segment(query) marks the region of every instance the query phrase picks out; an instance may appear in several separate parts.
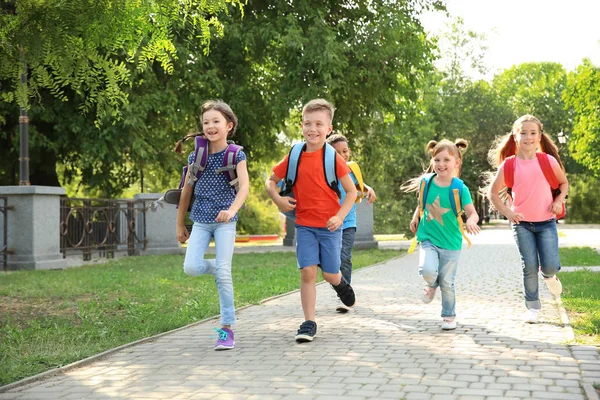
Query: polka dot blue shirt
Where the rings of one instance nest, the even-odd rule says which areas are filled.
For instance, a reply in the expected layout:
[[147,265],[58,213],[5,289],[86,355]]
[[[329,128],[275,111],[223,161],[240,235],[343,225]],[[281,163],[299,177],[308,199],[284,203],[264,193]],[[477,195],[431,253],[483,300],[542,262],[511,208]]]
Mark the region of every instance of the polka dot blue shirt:
[[[225,173],[217,173],[216,171],[223,166],[223,159],[225,154],[225,150],[217,153],[209,154],[206,168],[200,175],[195,185],[194,192],[194,200],[190,214],[190,219],[195,222],[204,223],[216,223],[216,218],[219,212],[228,209],[235,199],[236,193],[234,189],[230,184]],[[237,154],[236,164],[246,159],[246,156],[242,149]],[[188,165],[195,161],[194,150],[188,157]],[[229,222],[233,222],[238,220],[237,213]]]

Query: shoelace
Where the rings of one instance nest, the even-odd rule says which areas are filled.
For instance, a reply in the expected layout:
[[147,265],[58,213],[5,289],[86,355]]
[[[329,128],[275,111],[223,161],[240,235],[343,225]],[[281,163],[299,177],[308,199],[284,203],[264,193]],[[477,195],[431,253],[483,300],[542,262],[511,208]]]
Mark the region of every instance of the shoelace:
[[222,329],[214,328],[213,328],[217,333],[217,335],[218,339],[223,341],[227,340],[228,336],[228,332]]

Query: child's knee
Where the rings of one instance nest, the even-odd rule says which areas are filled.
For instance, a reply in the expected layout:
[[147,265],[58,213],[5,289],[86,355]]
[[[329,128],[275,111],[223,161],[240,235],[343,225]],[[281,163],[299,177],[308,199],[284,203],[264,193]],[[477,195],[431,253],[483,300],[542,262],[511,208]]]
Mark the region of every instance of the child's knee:
[[547,278],[552,277],[558,273],[560,269],[560,266],[542,266],[542,275]]
[[419,273],[425,281],[429,283],[433,283],[437,280],[438,276],[438,273],[436,269],[424,267],[419,270]]
[[196,276],[201,275],[200,269],[198,266],[194,266],[189,264],[185,264],[185,262],[183,266],[184,272],[185,274],[189,276]]
[[338,273],[334,274],[328,273],[323,272],[323,279],[327,282],[334,285],[338,285],[340,282],[340,274]]
[[307,283],[316,282],[317,276],[318,275],[317,266],[307,266],[309,267],[305,267],[300,270],[301,274],[301,280],[303,283]]

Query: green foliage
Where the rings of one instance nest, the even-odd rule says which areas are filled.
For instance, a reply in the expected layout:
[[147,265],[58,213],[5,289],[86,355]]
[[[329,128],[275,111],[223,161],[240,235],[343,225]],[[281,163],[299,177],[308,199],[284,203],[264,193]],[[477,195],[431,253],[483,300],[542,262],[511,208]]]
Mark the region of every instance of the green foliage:
[[600,193],[597,191],[600,184],[600,178],[588,174],[582,173],[580,174],[568,174],[569,186],[569,193],[567,203],[567,208],[568,214],[565,220],[569,223],[600,223]]
[[270,199],[263,199],[264,196],[252,195],[248,197],[244,207],[238,212],[239,220],[237,225],[237,229],[240,234],[282,234],[282,221],[279,212]]
[[[174,69],[173,61],[177,56],[174,41],[174,32],[194,31],[194,38],[206,53],[212,36],[222,34],[222,26],[217,17],[227,12],[227,4],[242,5],[239,0],[206,0],[190,2],[170,0],[151,2],[103,0],[73,0],[66,2],[58,0],[12,0],[3,6],[0,16],[0,80],[4,83],[0,91],[2,98],[14,98],[21,107],[29,107],[31,97],[40,97],[40,90],[47,90],[52,96],[61,101],[73,100],[73,93],[81,97],[77,106],[84,114],[94,110],[96,126],[106,118],[120,117],[122,108],[127,102],[128,95],[125,89],[131,84],[132,70],[144,71],[156,61],[166,73],[172,73]],[[28,76],[27,85],[21,85],[20,75],[27,71]]]
[[573,158],[585,166],[597,176],[600,176],[600,146],[598,138],[600,137],[600,68],[593,66],[589,60],[585,60],[574,72],[569,73],[567,88],[564,95],[565,103],[573,112],[573,128],[570,136],[569,147]]
[[600,291],[597,290],[600,285],[600,273],[594,272],[586,270],[564,273],[560,275],[564,290],[561,296],[562,301],[569,315],[570,322],[576,334],[576,340],[580,343],[598,345],[600,342]]

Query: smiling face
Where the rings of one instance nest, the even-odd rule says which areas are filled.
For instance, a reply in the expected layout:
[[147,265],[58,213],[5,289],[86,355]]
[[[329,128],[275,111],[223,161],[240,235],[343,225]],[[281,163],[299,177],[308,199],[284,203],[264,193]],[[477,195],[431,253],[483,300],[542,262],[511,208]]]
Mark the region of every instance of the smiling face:
[[455,176],[459,166],[460,162],[457,157],[449,153],[447,149],[443,149],[433,156],[432,160],[434,171],[440,178],[451,178]]
[[327,137],[332,130],[331,117],[328,111],[322,110],[305,112],[303,116],[302,130],[304,138],[307,144],[307,151],[314,151],[323,147]]
[[541,140],[541,131],[540,127],[536,122],[532,121],[524,121],[521,125],[520,129],[516,129],[514,132],[514,139],[519,149],[526,151],[535,151],[539,147]]
[[345,162],[349,162],[350,152],[351,154],[349,146],[348,148],[348,143],[345,141],[341,140],[339,141],[332,144],[332,145],[338,154],[343,158]]
[[228,132],[233,128],[233,123],[228,121],[222,113],[213,109],[205,111],[202,117],[202,123],[204,136],[211,142],[227,141]]

